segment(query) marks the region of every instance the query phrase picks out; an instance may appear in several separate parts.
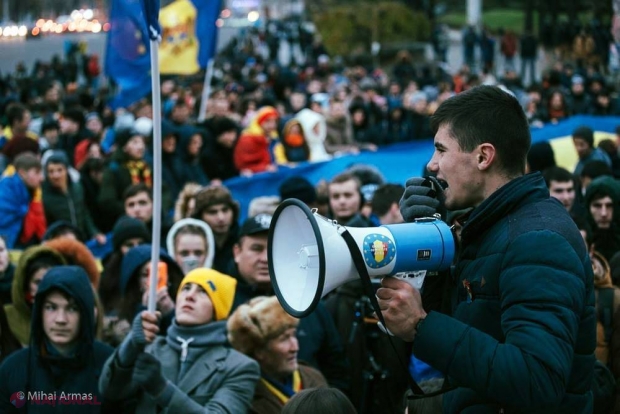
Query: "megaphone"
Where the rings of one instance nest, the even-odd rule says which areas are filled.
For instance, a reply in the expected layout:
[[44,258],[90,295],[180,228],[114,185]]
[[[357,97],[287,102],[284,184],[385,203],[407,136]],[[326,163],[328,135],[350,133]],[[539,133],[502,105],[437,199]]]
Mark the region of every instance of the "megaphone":
[[352,228],[343,226],[312,211],[298,199],[287,199],[280,204],[274,213],[270,226],[268,238],[268,263],[271,282],[279,302],[290,315],[299,318],[306,316],[314,310],[322,297],[341,285],[359,278],[350,250],[342,235],[346,230],[350,233],[362,255],[369,276],[391,276],[403,272],[420,270],[439,271],[449,268],[455,255],[455,242],[449,226],[437,218],[424,218],[411,223],[388,225],[370,228]]

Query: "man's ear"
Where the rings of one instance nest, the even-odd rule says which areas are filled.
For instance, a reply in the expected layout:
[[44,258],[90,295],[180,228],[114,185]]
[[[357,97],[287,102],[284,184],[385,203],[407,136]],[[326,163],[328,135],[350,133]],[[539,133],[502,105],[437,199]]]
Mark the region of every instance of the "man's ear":
[[238,263],[238,257],[241,252],[240,242],[233,244],[233,256],[235,263]]
[[479,170],[485,170],[489,168],[496,160],[496,155],[497,155],[495,147],[489,143],[484,143],[479,145],[477,151],[477,162]]

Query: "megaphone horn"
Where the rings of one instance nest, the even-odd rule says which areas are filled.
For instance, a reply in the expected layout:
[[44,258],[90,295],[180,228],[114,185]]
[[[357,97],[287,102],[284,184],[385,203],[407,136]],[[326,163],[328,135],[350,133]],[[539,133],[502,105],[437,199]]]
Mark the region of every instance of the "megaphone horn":
[[342,284],[359,278],[351,253],[341,234],[346,230],[352,235],[364,259],[369,276],[391,276],[401,272],[421,270],[438,271],[447,269],[452,263],[455,252],[454,239],[448,225],[437,218],[427,218],[408,223],[366,228],[345,227],[312,211],[298,199],[286,199],[278,206],[271,221],[268,239],[268,263],[271,281],[276,295],[283,308],[291,315],[299,318],[307,315],[315,309],[321,298]]

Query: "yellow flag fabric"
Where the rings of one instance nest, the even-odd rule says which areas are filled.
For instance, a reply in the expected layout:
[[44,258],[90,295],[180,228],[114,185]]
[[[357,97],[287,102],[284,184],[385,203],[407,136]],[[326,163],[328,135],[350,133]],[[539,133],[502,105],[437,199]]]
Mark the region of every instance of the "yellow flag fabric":
[[160,44],[159,52],[160,74],[166,74],[192,75],[197,73],[200,69],[198,62],[199,43],[196,34],[196,25],[197,11],[190,0],[177,0],[169,5],[161,9],[159,18],[162,31],[162,40]]

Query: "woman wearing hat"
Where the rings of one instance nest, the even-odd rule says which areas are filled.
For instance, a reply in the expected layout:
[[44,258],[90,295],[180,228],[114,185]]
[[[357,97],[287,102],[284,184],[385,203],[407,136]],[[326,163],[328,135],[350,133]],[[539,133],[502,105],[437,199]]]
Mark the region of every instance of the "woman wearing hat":
[[230,312],[237,280],[213,270],[201,268],[193,270],[182,281],[176,299],[175,318],[165,336],[157,336],[159,315],[144,311],[134,319],[131,333],[105,364],[100,381],[101,392],[108,398],[115,400],[135,399],[137,403],[135,413],[151,413],[161,410],[171,413],[202,412],[218,412],[245,413],[249,408],[259,376],[258,363],[226,346],[225,320]]

